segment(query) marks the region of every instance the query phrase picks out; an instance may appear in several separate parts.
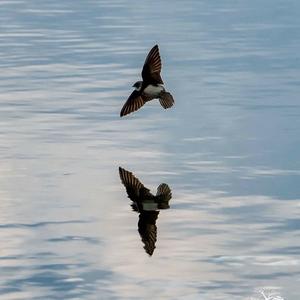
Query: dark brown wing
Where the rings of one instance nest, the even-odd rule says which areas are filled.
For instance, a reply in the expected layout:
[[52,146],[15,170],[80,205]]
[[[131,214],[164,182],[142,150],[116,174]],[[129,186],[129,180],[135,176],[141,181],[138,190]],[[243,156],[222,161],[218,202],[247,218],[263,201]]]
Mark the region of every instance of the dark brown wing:
[[122,109],[121,108],[120,117],[121,117],[126,115],[137,110],[145,104],[145,102],[142,96],[138,91],[134,90],[125,103]]
[[158,217],[159,211],[142,211],[139,216],[138,229],[140,235],[143,243],[144,243],[144,248],[147,253],[151,256],[153,254],[154,250],[157,247],[155,246],[157,239],[157,230],[156,221]]
[[119,173],[121,181],[125,187],[129,198],[133,201],[135,202],[139,201],[140,193],[141,190],[143,190],[143,194],[145,192],[149,192],[149,189],[146,188],[132,173],[120,167],[119,168]]
[[156,83],[162,84],[164,84],[160,75],[162,63],[161,65],[161,59],[160,57],[158,45],[155,45],[150,51],[146,58],[143,68],[142,73],[142,77],[144,82],[158,84]]

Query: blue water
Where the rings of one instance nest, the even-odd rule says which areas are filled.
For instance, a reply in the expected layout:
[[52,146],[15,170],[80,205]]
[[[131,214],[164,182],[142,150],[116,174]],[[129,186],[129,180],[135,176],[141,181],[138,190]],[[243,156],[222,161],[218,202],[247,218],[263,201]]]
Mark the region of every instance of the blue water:
[[[115,1],[2,0],[0,4],[0,293],[0,299],[143,299],[264,300],[263,293],[286,300],[299,300],[300,230],[300,154],[300,97],[300,2],[295,0],[163,1]],[[133,211],[118,172],[119,165],[131,172],[154,194],[159,183],[166,182],[173,191],[169,209],[160,212],[156,221],[157,231],[156,249],[151,257],[146,253],[138,231],[139,215]],[[137,112],[121,119],[118,113],[132,90],[131,85],[140,78],[140,72],[149,48],[159,43],[163,64],[162,77],[176,101],[174,108],[164,111],[155,100],[149,103]]]

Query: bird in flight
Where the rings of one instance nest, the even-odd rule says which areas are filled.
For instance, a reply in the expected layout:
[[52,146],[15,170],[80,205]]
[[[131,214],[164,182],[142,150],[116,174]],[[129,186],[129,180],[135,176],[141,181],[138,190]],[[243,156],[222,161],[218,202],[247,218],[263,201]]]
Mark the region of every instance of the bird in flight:
[[172,196],[171,190],[167,184],[163,183],[158,186],[156,195],[153,195],[148,188],[147,188],[130,172],[120,167],[119,168],[119,173],[121,181],[125,187],[127,192],[128,197],[134,202],[131,205],[134,211],[139,213],[138,230],[143,243],[145,251],[151,256],[154,251],[157,238],[157,227],[156,223],[159,213],[160,209],[169,209],[169,201],[171,200]]
[[141,108],[145,103],[156,98],[158,98],[161,105],[164,109],[170,108],[174,104],[174,100],[171,94],[165,90],[163,85],[163,81],[160,74],[162,65],[161,62],[158,45],[155,45],[150,51],[146,58],[143,68],[141,73],[143,81],[137,81],[133,86],[135,89],[131,94],[124,105],[120,113],[120,117],[122,117]]

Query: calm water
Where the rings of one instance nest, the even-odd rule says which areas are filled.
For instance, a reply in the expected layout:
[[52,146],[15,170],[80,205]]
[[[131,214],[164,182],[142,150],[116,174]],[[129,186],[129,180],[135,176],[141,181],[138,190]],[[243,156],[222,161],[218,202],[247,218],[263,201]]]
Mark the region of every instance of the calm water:
[[[275,293],[285,300],[298,300],[300,292],[300,153],[300,50],[300,4],[299,0],[160,1],[90,0],[86,1],[32,0],[1,0],[0,5],[0,117],[0,300],[24,299],[173,299],[234,300],[264,299],[264,295]],[[118,172],[119,166],[131,172],[154,193],[159,183],[166,182],[172,190],[170,209],[161,211],[156,217],[157,240],[153,255],[148,256],[138,230],[139,214],[133,211]],[[176,99],[175,108],[164,111],[155,100],[136,113],[120,120],[119,112],[131,89],[131,84],[138,80],[146,54],[155,43],[159,43],[163,64],[162,77]]]

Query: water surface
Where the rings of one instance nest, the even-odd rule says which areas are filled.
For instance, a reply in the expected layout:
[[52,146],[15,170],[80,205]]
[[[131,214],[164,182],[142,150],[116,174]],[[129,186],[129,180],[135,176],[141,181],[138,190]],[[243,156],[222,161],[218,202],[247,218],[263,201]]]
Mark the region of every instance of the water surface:
[[[300,71],[299,2],[295,0],[279,1],[163,1],[64,1],[13,0],[0,2],[0,65],[0,116],[0,299],[153,299],[181,299],[228,300],[263,299],[261,288],[267,293],[275,292],[286,300],[298,300],[299,293],[300,233],[299,136],[300,122],[299,85]],[[119,177],[119,166],[133,172],[154,194],[159,183],[166,182],[172,190],[170,209],[161,211],[156,221],[157,231],[156,247],[151,257],[145,251],[138,230],[138,214],[132,210],[130,201]],[[141,68],[147,52],[155,43],[159,43],[163,64],[162,77],[176,100],[175,108],[165,111],[154,101],[135,113],[123,119],[119,119],[119,111],[131,91],[131,85],[139,79]]]

